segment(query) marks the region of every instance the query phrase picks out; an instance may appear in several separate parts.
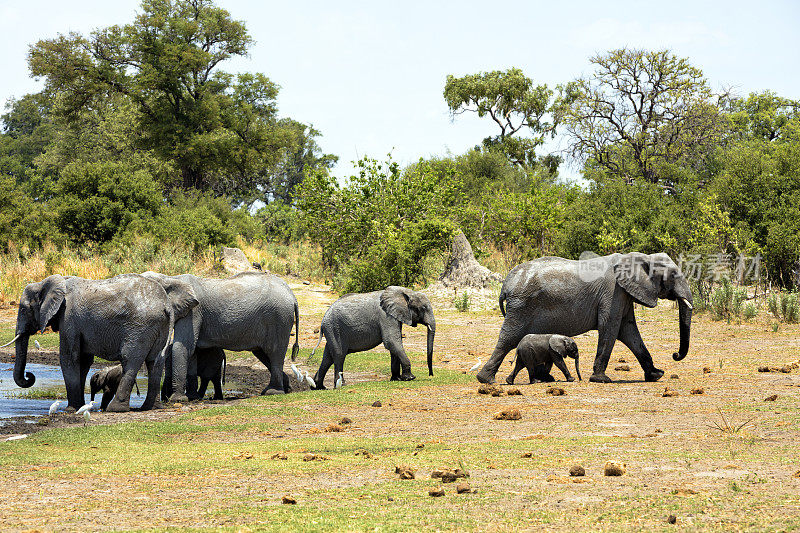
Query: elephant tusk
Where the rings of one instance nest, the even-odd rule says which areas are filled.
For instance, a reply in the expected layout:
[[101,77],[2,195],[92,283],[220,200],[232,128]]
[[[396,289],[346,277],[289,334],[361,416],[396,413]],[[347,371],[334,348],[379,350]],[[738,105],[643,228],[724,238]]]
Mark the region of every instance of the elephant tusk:
[[684,298],[680,298],[680,302],[681,301],[687,306],[689,310],[693,310],[693,306],[688,300]]
[[8,346],[14,343],[21,335],[22,334],[19,334],[12,339],[12,340],[5,344],[1,346],[0,347],[1,348],[7,347]]

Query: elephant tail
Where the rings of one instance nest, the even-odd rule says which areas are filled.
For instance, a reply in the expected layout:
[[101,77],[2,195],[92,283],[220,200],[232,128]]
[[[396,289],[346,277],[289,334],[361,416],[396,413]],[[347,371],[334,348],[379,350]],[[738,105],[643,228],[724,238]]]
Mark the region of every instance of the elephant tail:
[[299,351],[299,307],[297,302],[295,298],[294,306],[295,326],[295,342],[292,348],[291,361],[296,361],[296,358]]
[[223,386],[225,384],[226,370],[227,365],[226,360],[226,354],[223,349],[222,371],[222,379],[221,381]]
[[506,295],[504,291],[502,289],[499,296],[499,305],[501,312],[502,316],[506,317],[506,312],[505,308],[504,303],[506,299]]
[[313,349],[312,350],[311,357],[313,357],[316,351],[316,350],[319,346],[323,337],[323,334],[322,327],[320,327],[319,334],[319,338],[317,343]]

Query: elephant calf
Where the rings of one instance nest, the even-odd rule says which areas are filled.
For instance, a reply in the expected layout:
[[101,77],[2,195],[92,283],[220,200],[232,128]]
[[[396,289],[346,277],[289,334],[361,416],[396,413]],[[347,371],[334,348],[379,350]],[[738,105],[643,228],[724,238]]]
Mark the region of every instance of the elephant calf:
[[[197,369],[197,373],[193,375],[190,371],[187,375],[187,396],[190,400],[203,399],[210,381],[214,387],[214,400],[223,400],[222,384],[224,381],[224,370],[226,363],[224,350],[220,348],[211,348],[203,349],[199,348],[195,350]],[[200,377],[200,385],[198,390],[197,386],[197,378]]]
[[513,384],[516,376],[523,367],[527,368],[531,383],[555,381],[550,373],[553,363],[560,369],[568,381],[574,381],[564,361],[564,357],[571,357],[575,359],[575,368],[579,381],[581,378],[579,368],[579,357],[577,345],[571,337],[561,335],[539,334],[527,334],[521,341],[516,349],[516,362],[513,371],[506,379],[508,384]]
[[108,405],[116,394],[118,388],[123,375],[123,369],[122,365],[115,365],[98,371],[91,377],[90,382],[91,400],[94,401],[96,393],[102,391],[101,409],[105,411]]

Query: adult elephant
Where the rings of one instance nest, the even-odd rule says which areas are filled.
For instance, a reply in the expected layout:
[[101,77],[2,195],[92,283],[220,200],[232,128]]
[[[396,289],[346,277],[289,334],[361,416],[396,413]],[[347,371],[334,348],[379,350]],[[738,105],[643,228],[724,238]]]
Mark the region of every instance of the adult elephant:
[[295,341],[291,352],[294,357],[299,349],[299,311],[296,297],[284,281],[273,275],[260,272],[245,272],[226,279],[207,279],[185,274],[173,278],[152,271],[142,274],[160,282],[177,279],[189,284],[196,294],[199,304],[188,316],[176,322],[174,339],[171,348],[171,365],[168,365],[165,392],[169,393],[169,401],[186,401],[187,373],[197,377],[197,349],[225,349],[235,351],[251,351],[270,371],[270,381],[261,394],[283,394],[288,386],[285,382],[283,368],[292,328],[296,326]]
[[122,376],[115,397],[107,406],[108,411],[129,411],[130,393],[141,365],[146,363],[149,377],[147,395],[141,409],[152,409],[158,396],[164,360],[164,353],[172,324],[188,314],[197,303],[190,286],[178,281],[162,285],[137,274],[128,274],[104,280],[88,280],[76,277],[50,276],[39,282],[27,285],[20,298],[16,328],[14,380],[18,386],[27,388],[35,383],[35,375],[25,371],[29,336],[50,326],[59,334],[59,349],[60,363],[66,387],[69,406],[77,409],[83,405],[86,377],[95,356],[122,363]]
[[633,302],[654,308],[659,298],[679,301],[680,347],[673,357],[676,361],[682,360],[688,352],[693,298],[687,281],[675,263],[665,254],[615,254],[576,261],[555,257],[545,257],[518,265],[510,271],[503,284],[499,299],[500,307],[505,317],[496,346],[490,358],[477,375],[478,380],[485,383],[494,382],[496,374],[506,354],[517,345],[527,333],[548,333],[574,336],[590,330],[598,330],[598,344],[591,382],[611,382],[605,373],[615,341],[619,338],[633,353],[643,368],[645,381],[657,381],[665,373],[655,367],[636,325]]

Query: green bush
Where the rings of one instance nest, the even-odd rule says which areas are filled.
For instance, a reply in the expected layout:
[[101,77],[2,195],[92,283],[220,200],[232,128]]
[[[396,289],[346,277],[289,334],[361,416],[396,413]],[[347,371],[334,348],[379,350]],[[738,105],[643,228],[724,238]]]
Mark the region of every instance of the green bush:
[[746,289],[738,289],[733,286],[728,278],[723,278],[720,286],[716,289],[712,291],[710,299],[710,308],[712,312],[712,317],[716,320],[720,320],[725,319],[729,321],[735,317],[741,316],[742,312],[742,306],[747,297],[747,293]]
[[469,296],[467,291],[463,291],[460,296],[458,295],[454,298],[453,303],[455,308],[460,312],[465,312],[469,310],[470,304]]
[[756,316],[758,312],[756,305],[752,303],[749,303],[744,306],[743,315],[746,320],[750,320]]

